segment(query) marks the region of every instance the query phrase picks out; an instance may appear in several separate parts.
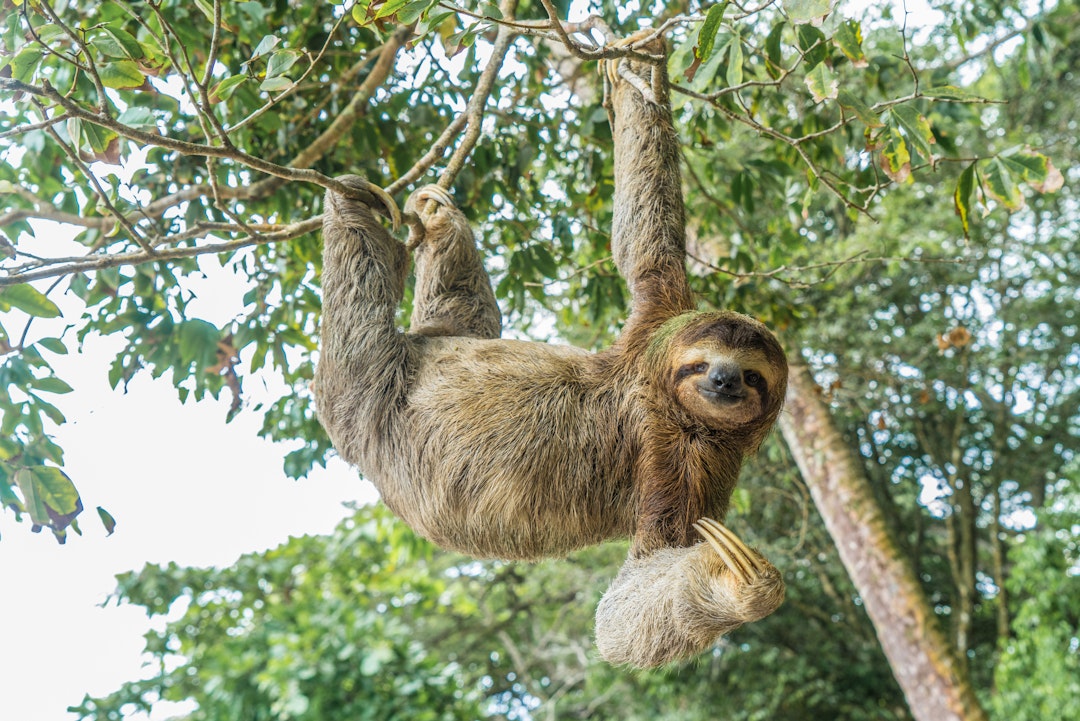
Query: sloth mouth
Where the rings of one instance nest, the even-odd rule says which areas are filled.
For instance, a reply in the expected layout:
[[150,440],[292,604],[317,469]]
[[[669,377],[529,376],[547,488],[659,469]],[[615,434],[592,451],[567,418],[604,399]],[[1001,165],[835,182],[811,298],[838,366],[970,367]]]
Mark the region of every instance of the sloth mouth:
[[709,399],[720,403],[731,404],[744,400],[746,397],[746,393],[730,393],[722,391],[712,390],[698,385],[699,392],[705,397]]

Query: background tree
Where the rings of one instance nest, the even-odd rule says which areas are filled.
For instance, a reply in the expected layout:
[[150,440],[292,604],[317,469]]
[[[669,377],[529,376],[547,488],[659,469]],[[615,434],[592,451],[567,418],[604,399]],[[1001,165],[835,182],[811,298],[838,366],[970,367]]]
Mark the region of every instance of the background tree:
[[[600,345],[624,316],[624,288],[609,259],[610,136],[593,69],[598,47],[605,23],[619,37],[648,24],[668,34],[684,148],[694,282],[705,303],[747,310],[786,332],[789,347],[809,362],[897,540],[991,708],[1017,715],[1026,672],[1076,665],[1076,604],[1047,605],[1039,589],[1067,587],[1075,573],[1076,303],[1075,197],[1069,191],[1044,198],[1021,189],[1057,190],[1072,162],[1075,3],[1037,7],[1007,3],[945,4],[935,26],[919,27],[887,9],[869,17],[826,3],[715,4],[576,10],[577,24],[555,24],[567,11],[543,1],[461,6],[428,1],[329,5],[120,2],[99,4],[8,3],[0,26],[1,164],[0,327],[0,501],[63,538],[83,506],[50,431],[63,420],[65,381],[52,374],[48,361],[96,332],[126,338],[109,374],[114,387],[141,371],[170,377],[182,399],[230,392],[230,413],[264,413],[263,434],[297,446],[285,459],[286,472],[300,477],[329,453],[307,392],[319,303],[318,214],[322,192],[341,172],[358,172],[396,194],[438,176],[478,223],[507,322],[515,333]],[[400,626],[381,631],[396,663],[422,682],[416,691],[463,714],[513,712],[491,700],[508,687],[517,703],[590,710],[654,703],[640,715],[738,709],[748,717],[797,718],[809,707],[838,718],[907,717],[861,609],[782,450],[771,450],[770,478],[748,477],[740,508],[770,556],[792,573],[787,611],[741,632],[701,666],[631,679],[587,663],[588,618],[562,626],[556,608],[497,651],[502,667],[464,678],[470,691],[449,701],[432,646],[410,646]],[[248,289],[235,320],[220,328],[188,313],[186,281],[216,259]],[[246,703],[331,715],[350,700],[252,688]],[[253,376],[281,377],[286,389],[277,401],[245,409],[241,380]],[[185,587],[150,597],[144,587],[164,582],[148,569],[121,594],[159,611]],[[1049,713],[1068,709],[1068,674],[1047,673],[1039,695]],[[257,577],[167,568],[162,579],[203,573],[203,588],[232,589]],[[153,652],[200,658],[198,640],[184,641],[185,625]],[[86,303],[81,317],[59,319],[49,295],[67,292]],[[318,671],[324,681],[355,670],[347,657],[334,662],[336,637]],[[78,227],[73,245],[59,248],[43,219]],[[513,589],[519,569],[495,567],[492,584]],[[170,693],[210,709],[216,701],[175,685]],[[567,629],[545,656],[542,629]],[[333,538],[306,546],[312,566]],[[147,703],[160,691],[151,685],[128,691]],[[460,558],[417,573],[452,573]],[[613,570],[600,549],[591,574]],[[358,693],[390,693],[354,678]]]

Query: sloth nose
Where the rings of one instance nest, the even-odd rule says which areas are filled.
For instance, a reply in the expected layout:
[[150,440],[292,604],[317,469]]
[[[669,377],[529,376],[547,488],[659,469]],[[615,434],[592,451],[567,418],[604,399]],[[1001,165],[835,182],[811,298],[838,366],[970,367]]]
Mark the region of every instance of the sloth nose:
[[717,391],[728,394],[733,394],[742,392],[743,387],[742,382],[742,370],[737,364],[727,363],[718,364],[712,368],[709,375],[709,379]]

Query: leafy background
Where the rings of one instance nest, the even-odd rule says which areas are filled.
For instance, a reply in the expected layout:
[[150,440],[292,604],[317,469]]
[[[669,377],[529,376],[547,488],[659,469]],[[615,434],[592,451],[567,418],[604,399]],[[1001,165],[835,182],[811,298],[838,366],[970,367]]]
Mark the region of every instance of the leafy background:
[[[511,334],[597,347],[611,339],[625,311],[624,288],[610,261],[611,148],[592,46],[566,51],[546,28],[543,3],[517,2],[519,39],[506,40],[511,6],[392,1],[311,7],[287,3],[5,3],[2,36],[0,339],[0,495],[8,534],[46,527],[62,540],[91,521],[110,533],[115,520],[101,498],[84,498],[56,438],[73,378],[55,374],[56,359],[104,336],[117,344],[107,381],[119,389],[151,376],[172,384],[181,402],[217,398],[223,420],[257,419],[261,436],[284,444],[284,473],[299,478],[324,465],[331,448],[313,416],[308,388],[316,345],[321,194],[339,172],[358,172],[398,196],[412,184],[443,178],[476,225]],[[769,322],[811,364],[849,445],[858,451],[880,504],[991,713],[1004,719],[1075,715],[1077,656],[1077,271],[1075,180],[1075,3],[937,3],[924,26],[895,9],[811,2],[697,6],[676,2],[619,11],[591,6],[620,37],[644,24],[666,29],[683,147],[693,281],[705,304],[748,311]],[[632,676],[598,664],[590,645],[590,612],[625,550],[617,545],[581,553],[566,563],[514,566],[474,562],[433,550],[376,509],[364,508],[330,535],[296,539],[222,569],[155,565],[122,577],[116,599],[172,620],[147,637],[151,677],[75,707],[84,718],[114,718],[164,699],[195,703],[191,717],[390,718],[554,715],[623,718],[711,718],[720,707],[732,718],[908,718],[908,712],[861,607],[786,450],[776,438],[747,471],[732,520],[786,572],[790,598],[781,613],[732,635],[710,656],[683,668]],[[211,317],[192,289],[219,263],[242,289],[223,317]],[[76,226],[74,241],[60,246],[44,220]],[[235,516],[259,515],[257,493]],[[123,464],[124,442],[102,453]],[[193,453],[178,432],[174,453]]]

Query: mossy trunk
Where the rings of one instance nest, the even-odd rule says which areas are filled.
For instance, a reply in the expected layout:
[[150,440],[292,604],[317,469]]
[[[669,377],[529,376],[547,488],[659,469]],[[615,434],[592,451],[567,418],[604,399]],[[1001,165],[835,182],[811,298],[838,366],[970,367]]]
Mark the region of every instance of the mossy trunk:
[[863,467],[837,429],[806,366],[794,365],[791,369],[785,412],[781,416],[781,430],[836,546],[843,563],[863,601],[894,674],[905,695],[913,716],[919,721],[985,721],[987,717],[955,656],[955,652],[940,627],[909,561],[890,538],[882,511],[876,502]]

